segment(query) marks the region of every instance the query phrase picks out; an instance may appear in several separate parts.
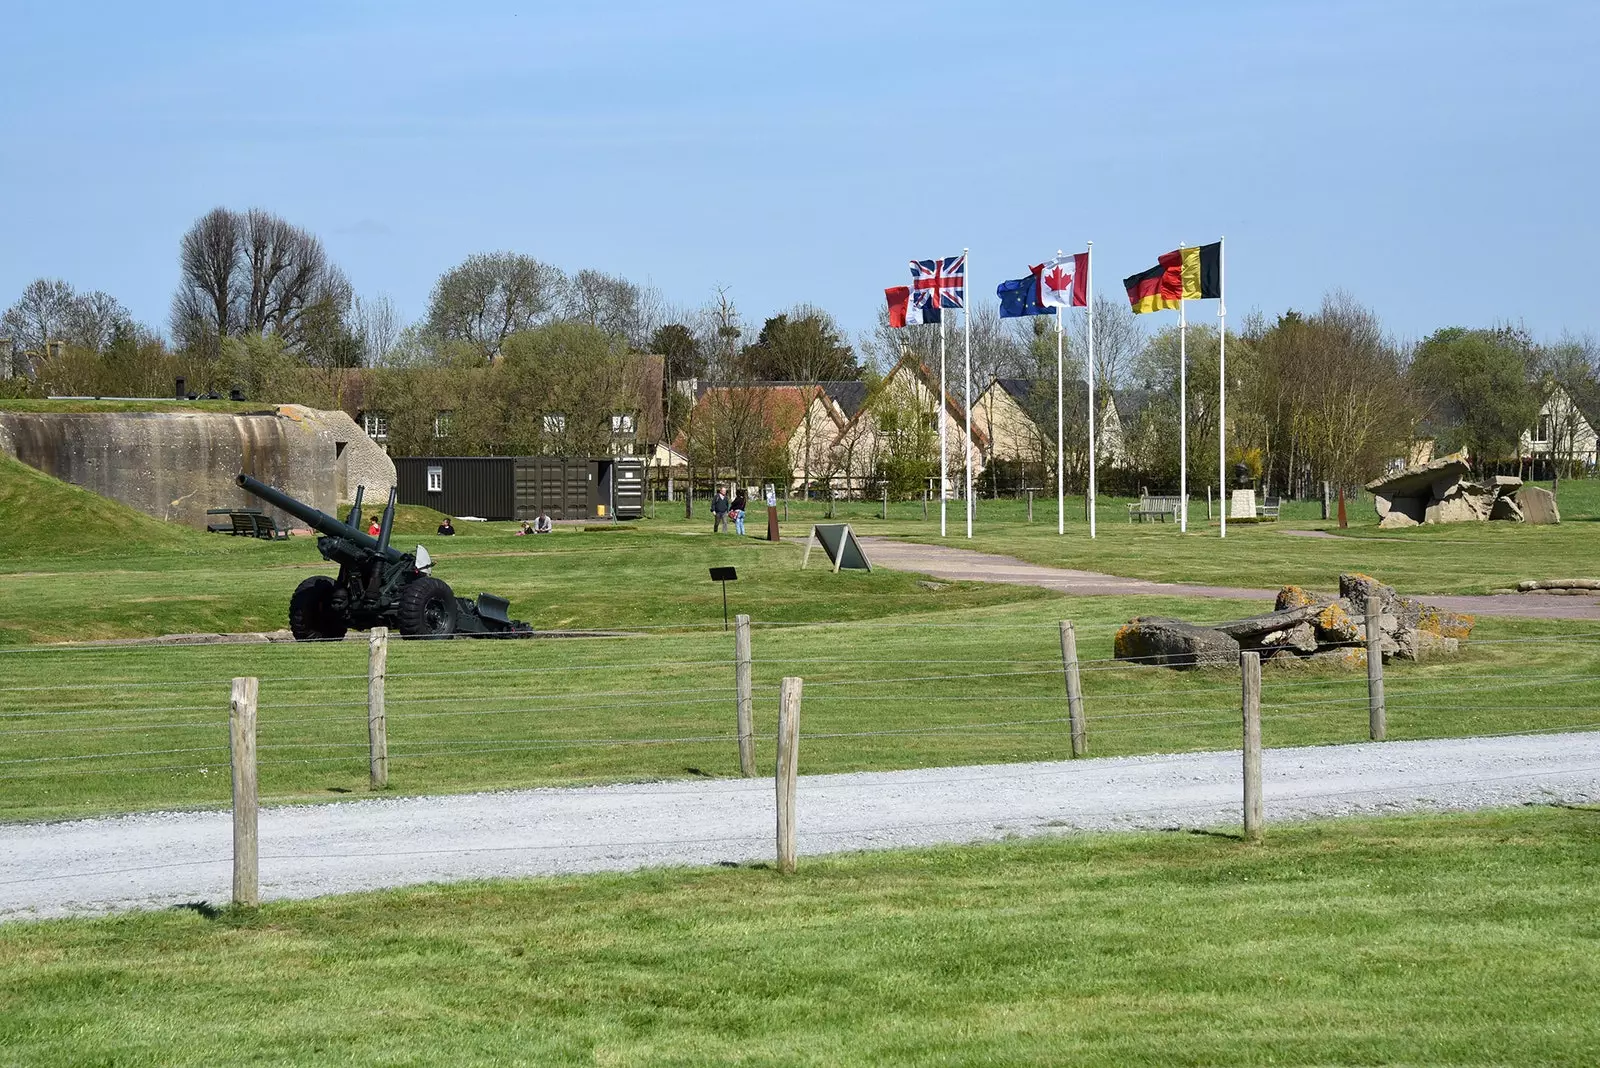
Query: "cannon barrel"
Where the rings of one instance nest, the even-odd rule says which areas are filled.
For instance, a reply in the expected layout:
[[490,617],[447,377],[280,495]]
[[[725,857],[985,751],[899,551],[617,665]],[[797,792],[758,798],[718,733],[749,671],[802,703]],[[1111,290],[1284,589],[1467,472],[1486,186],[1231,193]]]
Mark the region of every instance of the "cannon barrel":
[[235,480],[238,485],[264,501],[301,520],[313,529],[326,536],[345,539],[388,560],[400,560],[404,554],[362,531],[316,509],[244,473],[240,473]]

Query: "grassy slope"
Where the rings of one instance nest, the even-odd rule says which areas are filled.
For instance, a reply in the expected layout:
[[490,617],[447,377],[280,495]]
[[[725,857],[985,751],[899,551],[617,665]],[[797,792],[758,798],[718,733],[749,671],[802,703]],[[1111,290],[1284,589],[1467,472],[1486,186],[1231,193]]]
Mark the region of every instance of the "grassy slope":
[[1109,1064],[1593,1064],[1600,1059],[1600,957],[1594,953],[1600,910],[1600,812],[1555,808],[1456,816],[1353,821],[1274,828],[1262,849],[1213,835],[1120,835],[806,860],[793,878],[755,867],[499,882],[281,903],[212,920],[190,911],[0,927],[0,1049],[27,1064],[207,1065],[247,1061],[307,1064]]

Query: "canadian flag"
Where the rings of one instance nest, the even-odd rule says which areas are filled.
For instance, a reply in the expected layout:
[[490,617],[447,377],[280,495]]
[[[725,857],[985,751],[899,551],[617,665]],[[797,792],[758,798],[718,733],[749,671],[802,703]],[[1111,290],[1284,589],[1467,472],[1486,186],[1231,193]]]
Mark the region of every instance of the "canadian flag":
[[1088,252],[1059,256],[1044,263],[1038,275],[1040,288],[1039,303],[1045,306],[1064,307],[1086,307],[1088,302]]

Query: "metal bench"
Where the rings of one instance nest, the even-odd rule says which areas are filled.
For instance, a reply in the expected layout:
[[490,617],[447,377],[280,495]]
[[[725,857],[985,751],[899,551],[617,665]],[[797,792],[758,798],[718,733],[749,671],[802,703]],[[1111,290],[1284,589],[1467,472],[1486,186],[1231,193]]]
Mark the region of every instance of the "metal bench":
[[1151,519],[1157,519],[1163,522],[1176,517],[1181,505],[1181,498],[1174,496],[1144,496],[1137,502],[1128,505],[1130,523],[1137,519],[1142,522]]
[[269,540],[289,538],[289,531],[259,509],[210,509],[205,513],[209,516],[226,516],[228,521],[224,523],[208,523],[207,529],[211,532]]
[[1264,519],[1275,520],[1279,519],[1279,514],[1281,499],[1278,497],[1263,497],[1259,515]]

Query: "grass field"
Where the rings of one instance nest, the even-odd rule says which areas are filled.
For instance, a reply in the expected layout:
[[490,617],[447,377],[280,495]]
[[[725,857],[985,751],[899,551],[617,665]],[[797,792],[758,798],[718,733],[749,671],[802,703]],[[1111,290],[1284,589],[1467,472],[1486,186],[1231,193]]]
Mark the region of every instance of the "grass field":
[[[419,793],[544,784],[734,774],[732,638],[721,630],[721,592],[705,568],[734,563],[731,608],[755,616],[757,759],[769,762],[777,681],[787,674],[806,678],[804,771],[825,772],[1058,758],[1068,754],[1056,621],[1074,620],[1084,661],[1109,659],[1115,627],[1141,613],[1209,620],[1244,615],[1260,605],[1170,598],[1068,598],[1025,587],[927,582],[907,573],[836,574],[798,567],[799,546],[708,535],[703,522],[660,518],[598,534],[567,528],[548,538],[513,538],[507,524],[459,524],[463,534],[444,542],[430,535],[438,517],[422,509],[403,509],[399,530],[434,544],[441,574],[467,595],[483,588],[511,596],[514,614],[544,628],[620,628],[623,637],[519,642],[396,644],[390,655],[388,714],[393,791]],[[322,566],[311,538],[271,543],[213,536],[170,526],[0,460],[0,528],[13,534],[0,574],[0,821],[226,802],[226,700],[232,676],[260,677],[262,790],[277,800],[337,799],[366,791],[365,644],[163,647],[51,647],[53,640],[282,627],[288,591]],[[1600,679],[1594,626],[1487,619],[1460,660],[1388,668],[1389,736],[1409,738],[1591,726]],[[1228,671],[1186,675],[1107,662],[1084,665],[1092,753],[1106,755],[1237,746],[1238,681]],[[1267,745],[1352,741],[1365,737],[1365,678],[1358,672],[1267,673]],[[1312,575],[1313,564],[1246,563],[1252,544],[1312,556],[1392,543],[1293,539],[1260,527],[1236,530],[1225,544],[1242,559],[1221,581],[1273,584],[1281,573],[1327,588],[1340,568],[1356,566],[1390,577],[1364,554]],[[1184,553],[1222,552],[1214,538],[1111,526],[1096,545],[1124,550],[1126,573]],[[1081,529],[1063,540],[1020,521],[984,537],[1019,555],[1088,550]],[[1545,538],[1550,529],[1498,526],[1461,533],[1483,552],[1504,537]],[[857,519],[861,528],[916,535],[921,518]],[[1446,541],[1416,537],[1400,546],[1415,554]],[[1570,542],[1562,571],[1589,570]],[[1440,552],[1440,568],[1469,567]],[[788,529],[803,528],[795,504]],[[1580,521],[1558,531],[1595,530]]]
[[1600,811],[1531,807],[1505,812],[1272,827],[1264,848],[1197,834],[1107,835],[809,860],[788,879],[760,866],[469,884],[267,905],[257,912],[214,917],[184,909],[103,919],[0,926],[0,1047],[12,1064],[207,1065],[252,1062],[314,1065],[775,1064],[1314,1064],[1591,1065],[1600,1060],[1600,954]]
[[[1171,598],[1049,598],[952,614],[936,612],[849,624],[756,627],[753,637],[758,764],[770,769],[778,683],[787,674],[806,679],[801,767],[806,773],[1057,759],[1070,755],[1056,621],[1070,611],[1077,627],[1092,754],[1111,755],[1238,747],[1239,682],[1236,671],[1183,673],[1109,662],[1114,628],[1131,615],[1160,610],[1211,619],[1249,606]],[[366,793],[365,642],[181,647],[27,647],[0,652],[0,819],[11,820],[186,805],[221,805],[228,799],[226,708],[231,676],[260,677],[261,790],[274,800],[338,799]],[[735,774],[733,639],[718,626],[592,639],[394,644],[390,650],[387,705],[391,791],[411,794],[534,785]],[[1389,665],[1385,679],[1391,739],[1593,727],[1600,719],[1600,634],[1579,624],[1486,619],[1462,657],[1446,662]],[[1327,669],[1265,672],[1265,741],[1270,746],[1365,740],[1367,725],[1365,673]]]

